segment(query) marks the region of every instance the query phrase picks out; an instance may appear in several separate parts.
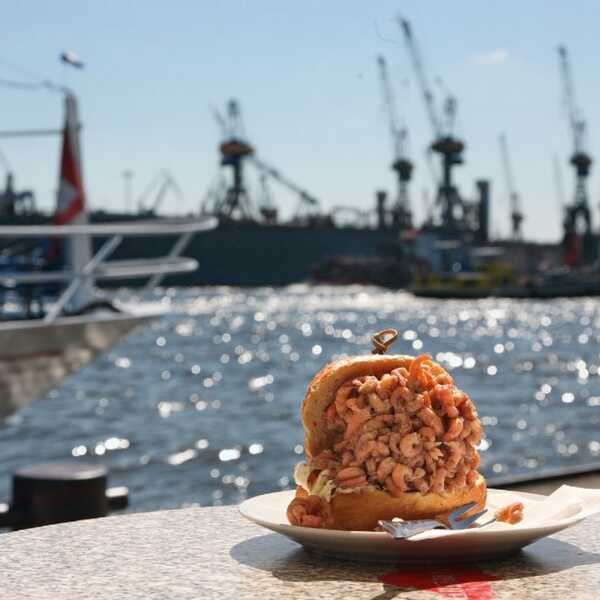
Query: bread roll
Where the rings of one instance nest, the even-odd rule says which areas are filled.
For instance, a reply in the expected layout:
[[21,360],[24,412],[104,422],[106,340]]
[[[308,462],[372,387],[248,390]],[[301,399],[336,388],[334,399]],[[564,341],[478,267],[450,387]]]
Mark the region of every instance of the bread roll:
[[474,512],[485,506],[486,486],[483,476],[477,472],[479,457],[474,447],[480,441],[481,427],[476,411],[468,396],[456,388],[450,375],[427,356],[412,357],[403,355],[368,355],[338,360],[324,367],[309,384],[301,409],[302,422],[305,432],[305,453],[308,464],[299,470],[297,495],[288,508],[288,518],[293,525],[350,530],[374,530],[378,520],[397,517],[407,520],[438,517],[468,502],[477,502]]

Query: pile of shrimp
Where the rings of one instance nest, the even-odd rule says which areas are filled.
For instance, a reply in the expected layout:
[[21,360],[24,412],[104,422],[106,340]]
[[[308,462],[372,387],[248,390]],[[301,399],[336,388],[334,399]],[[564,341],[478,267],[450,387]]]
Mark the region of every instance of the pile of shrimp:
[[328,469],[338,488],[347,491],[369,486],[386,490],[394,496],[407,491],[417,491],[423,494],[431,492],[443,495],[472,485],[478,476],[477,470],[480,460],[476,447],[481,438],[481,425],[475,408],[468,396],[457,388],[449,374],[432,362],[429,356],[423,355],[413,359],[409,369],[400,367],[380,377],[366,376],[348,381],[341,386],[326,413],[328,427],[335,431],[336,442],[332,450],[327,450],[312,458],[309,464],[315,470]]

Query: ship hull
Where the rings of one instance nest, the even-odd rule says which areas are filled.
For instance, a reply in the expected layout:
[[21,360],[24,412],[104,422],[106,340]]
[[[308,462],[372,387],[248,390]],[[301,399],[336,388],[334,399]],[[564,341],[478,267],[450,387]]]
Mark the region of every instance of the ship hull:
[[[215,229],[195,235],[180,254],[198,260],[199,266],[195,272],[171,276],[163,280],[163,285],[182,286],[229,285],[234,286],[280,286],[308,280],[319,265],[334,257],[374,258],[380,256],[397,258],[402,252],[398,232],[393,230],[350,227],[336,227],[330,224],[308,225],[277,224],[269,225],[252,222],[222,221]],[[109,259],[153,258],[167,255],[177,238],[173,236],[155,236],[149,237],[126,237]],[[141,215],[107,213],[100,211],[89,215],[93,223],[103,223],[145,220],[155,217],[147,214]],[[8,224],[14,225],[51,222],[47,217],[12,218]],[[143,284],[145,280],[137,279],[102,285],[134,286]],[[105,242],[105,238],[94,238],[95,252]]]
[[[221,285],[246,286],[285,285],[308,280],[316,266],[326,259],[336,256],[374,257],[399,246],[397,233],[385,230],[350,228],[339,228],[331,226],[312,227],[288,225],[263,225],[254,223],[223,222],[216,229],[195,235],[181,254],[196,259],[200,267],[194,272],[181,275],[170,276],[163,282],[167,285],[188,286]],[[167,254],[176,239],[158,236],[153,238],[131,238],[124,241],[111,258],[124,259],[132,257],[145,258]]]

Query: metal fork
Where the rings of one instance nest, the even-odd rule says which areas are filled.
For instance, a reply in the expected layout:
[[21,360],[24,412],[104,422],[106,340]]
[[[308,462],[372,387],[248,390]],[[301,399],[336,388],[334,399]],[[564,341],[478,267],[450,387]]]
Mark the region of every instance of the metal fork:
[[448,524],[433,519],[429,519],[409,521],[393,520],[389,521],[385,520],[379,520],[379,525],[396,539],[406,539],[426,531],[439,528],[453,530],[463,530],[472,526],[481,527],[488,525],[496,521],[495,517],[483,523],[479,524],[475,523],[479,518],[488,512],[486,509],[467,517],[461,518],[466,513],[478,504],[475,502],[471,502],[455,509],[447,516]]

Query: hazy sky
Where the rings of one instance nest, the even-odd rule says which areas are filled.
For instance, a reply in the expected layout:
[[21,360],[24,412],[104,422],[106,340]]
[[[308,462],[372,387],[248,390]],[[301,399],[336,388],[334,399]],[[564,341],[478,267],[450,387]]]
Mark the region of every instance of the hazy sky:
[[[124,204],[122,171],[133,170],[135,197],[161,168],[169,169],[185,193],[185,205],[171,210],[195,210],[217,171],[219,132],[210,110],[233,96],[241,100],[247,133],[260,155],[321,199],[325,207],[344,205],[371,207],[376,188],[394,186],[389,166],[391,150],[374,57],[381,52],[387,57],[401,113],[409,124],[412,156],[417,165],[411,191],[415,212],[422,215],[423,189],[432,187],[423,156],[432,135],[403,41],[393,17],[400,12],[411,21],[431,80],[439,74],[459,100],[458,132],[467,141],[466,164],[457,170],[463,195],[474,195],[474,179],[489,176],[493,181],[494,230],[508,231],[508,209],[497,140],[500,131],[507,133],[517,185],[527,214],[524,226],[528,238],[553,239],[559,235],[560,218],[551,157],[559,154],[567,194],[572,190],[572,173],[566,162],[571,146],[562,104],[556,45],[564,42],[570,51],[578,100],[589,123],[589,145],[593,155],[600,142],[599,40],[600,4],[591,0],[574,3],[544,0],[481,2],[307,0],[296,2],[277,0],[217,1],[57,1],[50,3],[26,1],[4,5],[0,27],[0,78],[30,81],[36,77],[66,82],[78,93],[83,124],[84,166],[88,196],[93,207],[122,208]],[[0,140],[0,146],[16,172],[18,185],[35,189],[41,205],[51,204],[57,176],[58,138]],[[0,129],[58,126],[62,118],[61,97],[47,92],[28,92],[0,87]],[[76,51],[86,63],[86,70],[66,73],[56,58],[64,50]],[[596,168],[589,182],[596,228],[599,222],[600,186]],[[296,200],[284,191],[276,194],[283,211],[292,209]]]

